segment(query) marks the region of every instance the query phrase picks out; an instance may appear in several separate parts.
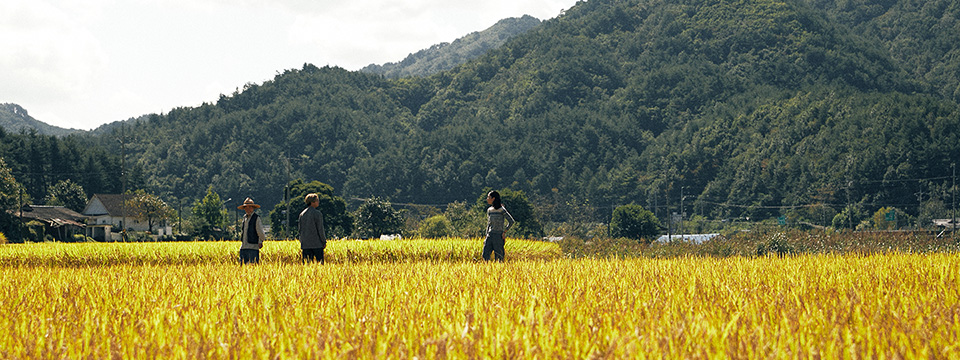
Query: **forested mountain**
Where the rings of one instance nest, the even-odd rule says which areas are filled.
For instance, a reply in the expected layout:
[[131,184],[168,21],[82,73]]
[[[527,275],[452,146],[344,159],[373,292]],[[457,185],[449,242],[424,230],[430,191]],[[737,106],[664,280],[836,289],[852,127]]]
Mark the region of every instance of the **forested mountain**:
[[928,84],[945,98],[960,102],[960,46],[960,3],[946,0],[922,1],[864,1],[806,0],[811,6],[825,10],[830,19],[850,28],[854,32],[878,44],[885,53],[912,76]]
[[9,133],[17,133],[21,131],[26,131],[35,130],[37,133],[47,135],[65,135],[73,133],[80,132],[81,130],[61,128],[44,123],[35,119],[28,114],[27,110],[16,104],[8,103],[2,103],[0,106],[0,128]]
[[501,20],[486,30],[469,34],[450,43],[442,43],[409,55],[403,60],[397,63],[388,63],[381,65],[371,64],[359,71],[383,75],[389,78],[395,78],[411,76],[428,76],[438,72],[452,69],[456,66],[480,56],[500,46],[513,37],[525,33],[542,22],[538,19],[527,14],[520,18],[510,18]]
[[[290,179],[321,180],[347,198],[378,196],[401,202],[442,205],[456,200],[474,201],[486,187],[524,190],[549,220],[609,216],[613,206],[634,202],[653,209],[661,218],[677,209],[683,194],[686,211],[716,218],[747,216],[757,219],[788,213],[823,224],[850,203],[868,212],[891,205],[915,214],[950,200],[951,164],[960,156],[960,117],[955,88],[958,77],[957,4],[942,0],[931,0],[916,8],[913,1],[765,0],[718,1],[690,0],[589,0],[461,66],[429,76],[389,80],[381,76],[310,65],[282,72],[273,79],[195,108],[180,108],[127,127],[127,157],[143,168],[145,185],[167,198],[199,199],[210,185],[234,206],[249,195],[268,208],[282,199],[284,186]],[[112,154],[121,153],[115,140],[95,141]]]

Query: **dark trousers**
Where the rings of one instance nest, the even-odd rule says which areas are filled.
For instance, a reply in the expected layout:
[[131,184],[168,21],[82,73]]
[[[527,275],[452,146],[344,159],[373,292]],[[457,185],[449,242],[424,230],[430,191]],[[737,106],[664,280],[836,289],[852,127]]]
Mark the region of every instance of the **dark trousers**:
[[319,261],[322,265],[324,262],[324,248],[315,248],[311,249],[302,249],[302,254],[303,262]]
[[240,249],[239,254],[240,264],[254,264],[259,263],[259,258],[260,258],[258,249]]
[[489,233],[485,238],[482,256],[484,260],[490,260],[490,253],[493,252],[494,258],[497,261],[504,262],[504,252],[505,240],[502,233]]

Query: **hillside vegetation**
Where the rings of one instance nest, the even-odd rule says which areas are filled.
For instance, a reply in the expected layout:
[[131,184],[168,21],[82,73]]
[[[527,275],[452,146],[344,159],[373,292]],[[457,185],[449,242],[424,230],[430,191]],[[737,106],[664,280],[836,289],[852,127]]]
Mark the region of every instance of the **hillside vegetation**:
[[383,75],[388,78],[395,78],[411,76],[429,76],[441,71],[449,70],[463,63],[483,55],[487,52],[502,45],[507,41],[516,36],[522,34],[539,25],[541,20],[528,15],[522,17],[504,19],[487,29],[469,34],[450,43],[441,43],[411,54],[399,62],[380,65],[372,64],[359,70],[363,72]]
[[[475,199],[486,187],[524,190],[550,221],[576,217],[603,219],[616,205],[634,202],[653,209],[661,219],[677,209],[683,193],[686,212],[713,218],[778,216],[787,213],[825,225],[847,206],[869,213],[883,206],[896,206],[913,215],[940,213],[950,201],[951,164],[960,155],[958,97],[958,4],[936,0],[917,5],[909,1],[779,1],[593,0],[584,2],[478,58],[453,69],[428,76],[395,79],[308,64],[196,108],[180,108],[128,126],[127,154],[143,171],[144,185],[168,198],[198,199],[210,185],[226,198],[253,197],[269,207],[282,200],[283,185],[295,178],[324,181],[346,198],[378,196],[398,202],[438,204]],[[110,153],[121,152],[108,132],[98,142]]]

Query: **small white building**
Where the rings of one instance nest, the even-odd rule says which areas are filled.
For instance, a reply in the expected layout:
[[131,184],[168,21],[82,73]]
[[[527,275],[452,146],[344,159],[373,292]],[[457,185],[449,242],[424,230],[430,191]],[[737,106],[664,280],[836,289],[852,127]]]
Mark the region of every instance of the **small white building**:
[[718,233],[713,233],[709,234],[681,234],[663,235],[658,238],[655,242],[662,243],[675,242],[679,241],[692,243],[695,244],[701,244],[715,237],[721,235]]
[[952,228],[956,227],[960,224],[954,224],[954,219],[933,219],[932,222],[935,226],[952,230]]
[[[93,230],[100,234],[109,234],[113,228],[124,229],[128,231],[139,231],[144,232],[149,230],[149,224],[145,221],[141,221],[130,216],[129,210],[124,208],[124,201],[132,197],[132,195],[109,194],[94,194],[88,202],[82,214],[91,218],[93,223],[88,226],[95,228],[103,228],[100,230]],[[164,225],[155,226],[155,235],[172,235],[172,228]]]

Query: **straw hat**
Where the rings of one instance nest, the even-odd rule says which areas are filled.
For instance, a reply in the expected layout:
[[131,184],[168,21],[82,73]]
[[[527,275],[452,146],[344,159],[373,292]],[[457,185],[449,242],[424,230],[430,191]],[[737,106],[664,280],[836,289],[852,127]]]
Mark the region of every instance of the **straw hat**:
[[243,205],[238,206],[238,209],[243,209],[246,207],[251,207],[255,209],[260,208],[260,205],[255,204],[253,200],[249,197],[244,200],[244,201]]

